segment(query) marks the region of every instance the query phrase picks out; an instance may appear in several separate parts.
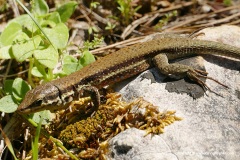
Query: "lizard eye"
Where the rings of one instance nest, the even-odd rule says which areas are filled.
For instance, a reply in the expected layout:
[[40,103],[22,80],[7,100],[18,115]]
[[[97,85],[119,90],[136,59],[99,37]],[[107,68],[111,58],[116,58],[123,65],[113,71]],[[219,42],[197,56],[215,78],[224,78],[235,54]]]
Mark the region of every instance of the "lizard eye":
[[41,106],[42,102],[42,100],[36,100],[34,103],[35,106]]

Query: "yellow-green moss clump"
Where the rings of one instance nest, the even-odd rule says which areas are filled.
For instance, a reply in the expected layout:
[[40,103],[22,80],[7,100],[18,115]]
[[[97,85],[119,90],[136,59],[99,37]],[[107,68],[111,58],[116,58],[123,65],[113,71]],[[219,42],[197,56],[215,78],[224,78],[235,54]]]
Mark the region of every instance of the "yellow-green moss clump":
[[158,111],[158,107],[154,106],[148,102],[140,98],[130,103],[127,103],[120,100],[120,96],[116,94],[109,94],[107,97],[108,99],[105,105],[101,105],[98,111],[90,117],[75,123],[68,126],[60,133],[59,138],[67,148],[77,148],[83,151],[79,155],[80,158],[91,158],[98,157],[102,153],[101,149],[106,149],[107,144],[106,143],[108,139],[120,132],[126,129],[131,127],[135,127],[139,129],[146,130],[146,135],[151,133],[155,134],[164,133],[164,127],[171,124],[175,121],[181,120],[181,118],[175,116],[175,111],[166,111],[162,113]]

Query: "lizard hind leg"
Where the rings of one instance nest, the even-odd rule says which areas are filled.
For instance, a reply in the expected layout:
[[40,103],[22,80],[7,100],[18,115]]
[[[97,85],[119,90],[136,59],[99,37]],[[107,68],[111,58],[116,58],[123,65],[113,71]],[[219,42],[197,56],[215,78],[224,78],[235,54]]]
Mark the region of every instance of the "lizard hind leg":
[[204,71],[196,69],[195,69],[192,67],[187,65],[175,63],[171,64],[168,63],[168,59],[166,55],[167,54],[158,54],[153,58],[153,62],[155,66],[159,69],[162,74],[169,76],[174,76],[178,78],[182,78],[187,77],[193,81],[197,82],[200,86],[201,85],[204,90],[208,90],[212,92],[213,92],[210,88],[205,82],[200,79],[201,77],[204,78],[210,79],[221,85],[225,87],[228,87],[211,77],[208,77],[207,75],[208,73]]

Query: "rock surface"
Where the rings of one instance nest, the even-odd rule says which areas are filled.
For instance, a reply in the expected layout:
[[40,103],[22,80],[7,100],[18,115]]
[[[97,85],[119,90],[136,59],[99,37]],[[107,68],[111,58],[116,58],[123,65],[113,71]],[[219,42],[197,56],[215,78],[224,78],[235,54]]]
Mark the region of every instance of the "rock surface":
[[136,78],[125,81],[118,85],[117,90],[122,94],[125,99],[130,100],[136,97],[141,97],[159,107],[160,111],[169,110],[177,110],[176,115],[185,119],[175,123],[165,128],[165,133],[160,135],[149,135],[144,137],[145,132],[135,129],[129,129],[119,134],[109,141],[110,151],[107,159],[124,160],[172,160],[196,160],[200,159],[209,160],[217,159],[236,160],[240,158],[240,76],[239,72],[240,68],[240,64],[238,60],[227,59],[222,57],[208,56],[204,56],[204,65],[210,77],[213,77],[229,87],[227,89],[210,80],[206,80],[211,89],[221,95],[217,95],[207,91],[204,96],[195,100],[187,94],[170,93],[165,89],[166,83],[162,80],[165,78],[158,74],[156,69],[149,70],[143,73]]

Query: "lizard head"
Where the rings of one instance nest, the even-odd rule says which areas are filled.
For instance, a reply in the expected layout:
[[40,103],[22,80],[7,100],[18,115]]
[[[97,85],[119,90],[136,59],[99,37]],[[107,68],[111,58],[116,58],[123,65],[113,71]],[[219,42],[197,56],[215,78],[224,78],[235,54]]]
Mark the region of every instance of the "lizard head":
[[56,107],[59,102],[61,102],[61,100],[59,96],[59,92],[58,88],[54,85],[50,83],[46,83],[38,86],[35,88],[27,92],[24,99],[19,106],[17,110],[18,113],[23,114],[27,114],[40,111],[47,109],[53,109],[50,107]]

